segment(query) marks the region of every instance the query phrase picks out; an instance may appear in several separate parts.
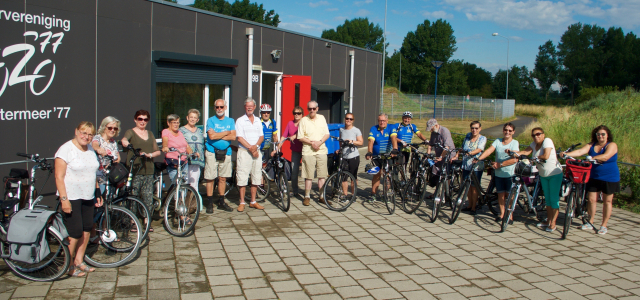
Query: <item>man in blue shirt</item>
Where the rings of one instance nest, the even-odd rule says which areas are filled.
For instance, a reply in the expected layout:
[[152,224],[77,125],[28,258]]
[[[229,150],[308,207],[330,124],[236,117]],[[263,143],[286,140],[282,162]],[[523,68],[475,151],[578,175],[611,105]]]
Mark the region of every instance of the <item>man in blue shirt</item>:
[[232,173],[231,158],[232,150],[230,146],[230,142],[236,139],[235,123],[233,119],[225,116],[227,104],[222,98],[215,101],[215,107],[216,115],[208,119],[206,126],[207,137],[205,145],[206,149],[205,155],[206,161],[204,176],[206,183],[207,200],[205,205],[207,214],[213,214],[213,194],[214,180],[218,177],[218,191],[219,195],[218,208],[228,212],[234,211],[225,202],[224,197],[226,185],[226,178],[231,177]]
[[[388,117],[384,112],[378,116],[378,125],[371,127],[368,138],[368,152],[365,157],[368,161],[373,155],[386,154],[391,150],[390,138],[393,130],[392,126],[388,126]],[[377,189],[380,184],[380,179],[382,174],[382,170],[373,176],[372,183],[372,192],[370,201],[376,201],[376,196]],[[382,161],[376,161],[374,162],[377,166],[382,167]]]
[[402,122],[397,124],[392,125],[393,129],[391,136],[392,146],[393,150],[401,149],[400,163],[405,164],[409,161],[410,150],[405,144],[410,144],[413,138],[414,134],[424,142],[427,138],[417,129],[416,125],[411,123],[412,119],[412,113],[408,111],[405,111],[402,117]]

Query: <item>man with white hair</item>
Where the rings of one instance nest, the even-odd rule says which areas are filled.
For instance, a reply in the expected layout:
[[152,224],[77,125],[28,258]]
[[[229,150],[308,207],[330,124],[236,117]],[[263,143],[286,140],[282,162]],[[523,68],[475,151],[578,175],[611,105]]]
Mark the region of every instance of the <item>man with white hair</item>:
[[250,175],[252,184],[250,189],[251,193],[251,201],[249,207],[261,210],[265,208],[256,202],[257,186],[261,183],[262,177],[262,154],[260,150],[260,145],[264,139],[262,124],[259,117],[256,117],[253,113],[256,107],[256,101],[248,96],[244,102],[245,114],[237,119],[235,125],[237,138],[239,145],[237,156],[236,170],[237,184],[239,188],[240,204],[238,207],[238,212],[243,212],[246,206],[245,199],[245,193]]
[[327,168],[327,158],[328,150],[324,143],[330,136],[326,119],[321,115],[317,114],[318,108],[318,102],[310,100],[307,105],[309,114],[302,118],[298,127],[297,138],[303,143],[302,154],[302,176],[305,180],[305,196],[303,201],[303,205],[308,206],[310,203],[310,193],[314,176],[314,172],[317,172],[318,182],[318,190],[320,194],[320,201],[324,202],[324,195],[321,194],[321,191],[328,173]]
[[232,172],[231,159],[232,150],[229,143],[236,138],[235,124],[233,119],[225,116],[226,106],[226,102],[222,99],[218,99],[214,102],[216,115],[208,119],[206,125],[207,139],[205,144],[206,148],[205,156],[206,160],[204,176],[206,183],[207,200],[205,201],[206,213],[213,214],[213,194],[214,180],[218,177],[218,190],[219,196],[218,209],[230,212],[234,210],[225,203],[224,197],[227,177],[231,177]]

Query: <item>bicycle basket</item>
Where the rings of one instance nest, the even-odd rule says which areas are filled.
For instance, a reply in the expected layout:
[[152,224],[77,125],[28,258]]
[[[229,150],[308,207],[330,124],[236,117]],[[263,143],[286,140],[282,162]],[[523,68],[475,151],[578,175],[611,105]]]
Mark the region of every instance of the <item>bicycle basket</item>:
[[587,162],[570,159],[567,159],[566,164],[565,175],[573,181],[573,183],[579,184],[583,184],[589,182],[591,167],[591,163]]
[[122,182],[123,183],[124,183],[128,176],[128,169],[121,163],[113,163],[109,168],[109,172],[108,177],[109,183],[116,186],[120,186]]
[[521,161],[516,164],[515,171],[515,175],[521,177],[530,177],[534,175],[533,168],[533,166]]

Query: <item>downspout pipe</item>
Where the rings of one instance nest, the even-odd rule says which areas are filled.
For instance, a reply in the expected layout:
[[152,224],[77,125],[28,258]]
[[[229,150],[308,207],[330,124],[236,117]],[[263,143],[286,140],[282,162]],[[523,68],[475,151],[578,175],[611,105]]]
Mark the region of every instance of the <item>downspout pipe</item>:
[[252,89],[253,57],[253,53],[254,29],[252,28],[246,28],[246,34],[248,37],[248,60],[247,64],[248,76],[247,97],[249,97],[253,98],[252,95]]
[[353,111],[353,92],[354,72],[355,51],[356,50],[350,50],[349,53],[351,63],[350,64],[350,77],[349,98],[349,112],[352,113]]

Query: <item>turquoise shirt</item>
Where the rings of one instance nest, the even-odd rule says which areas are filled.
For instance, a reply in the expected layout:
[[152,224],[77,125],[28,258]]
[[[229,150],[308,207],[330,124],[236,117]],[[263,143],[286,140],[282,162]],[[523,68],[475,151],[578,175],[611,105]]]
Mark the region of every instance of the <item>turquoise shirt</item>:
[[[225,116],[221,121],[216,115],[208,119],[206,129],[207,133],[209,129],[213,129],[217,133],[228,131],[235,130],[235,124],[234,120]],[[222,140],[223,139],[216,140],[212,140],[207,136],[206,147],[207,151],[214,153],[215,149],[221,150],[223,149],[227,149],[227,155],[232,155],[232,150],[230,146],[230,141]]]
[[[507,149],[514,151],[519,151],[519,142],[514,139],[507,145],[503,145],[502,140],[504,139],[496,139],[492,145],[495,149],[496,162],[501,163],[512,158],[504,151]],[[511,164],[513,165],[506,166],[495,170],[495,176],[502,178],[508,178],[514,176],[514,173],[516,164]]]

